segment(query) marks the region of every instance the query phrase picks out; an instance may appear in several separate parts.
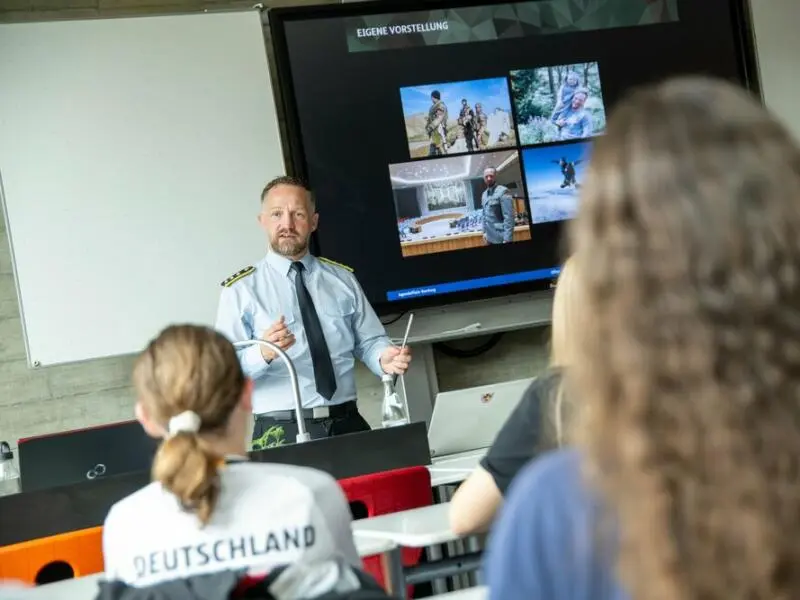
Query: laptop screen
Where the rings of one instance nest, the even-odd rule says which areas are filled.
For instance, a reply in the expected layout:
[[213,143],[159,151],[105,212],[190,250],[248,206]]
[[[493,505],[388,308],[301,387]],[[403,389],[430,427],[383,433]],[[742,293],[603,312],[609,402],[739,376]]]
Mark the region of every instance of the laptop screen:
[[148,437],[138,422],[128,421],[103,426],[19,440],[18,447],[21,482],[21,491],[25,492],[67,485],[132,472],[149,470],[159,441]]

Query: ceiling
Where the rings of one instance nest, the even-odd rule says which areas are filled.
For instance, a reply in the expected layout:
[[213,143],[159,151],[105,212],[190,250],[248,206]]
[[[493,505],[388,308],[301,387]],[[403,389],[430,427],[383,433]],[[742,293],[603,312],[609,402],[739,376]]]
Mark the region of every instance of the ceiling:
[[517,150],[506,150],[497,152],[421,160],[405,163],[390,165],[390,171],[393,187],[413,186],[433,182],[471,178],[482,178],[484,169],[488,167],[504,168],[518,159]]

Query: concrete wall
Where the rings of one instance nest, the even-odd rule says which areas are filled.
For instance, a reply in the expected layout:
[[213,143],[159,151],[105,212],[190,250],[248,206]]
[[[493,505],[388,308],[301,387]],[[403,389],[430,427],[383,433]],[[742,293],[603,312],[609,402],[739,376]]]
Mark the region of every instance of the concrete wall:
[[796,75],[796,71],[800,52],[800,38],[797,34],[797,25],[800,20],[800,3],[796,0],[751,0],[751,5],[763,93],[767,106],[782,119],[798,140],[800,140],[800,114],[797,109],[797,99],[800,94],[800,81]]
[[[17,438],[73,429],[132,418],[133,393],[130,384],[132,357],[126,357],[89,361],[84,363],[31,370],[26,367],[24,344],[5,226],[0,218],[0,354],[0,439],[16,445]],[[542,332],[521,331],[509,334],[491,351],[474,359],[460,360],[437,354],[441,390],[448,390],[531,376],[545,360]],[[255,1],[221,3],[196,0],[0,0],[0,22],[86,18],[169,12],[188,12],[203,9],[252,6]],[[362,366],[357,375],[362,411],[373,424],[379,421],[381,391],[380,382]],[[460,343],[466,348],[481,340],[471,340]],[[297,0],[293,4],[320,3]]]

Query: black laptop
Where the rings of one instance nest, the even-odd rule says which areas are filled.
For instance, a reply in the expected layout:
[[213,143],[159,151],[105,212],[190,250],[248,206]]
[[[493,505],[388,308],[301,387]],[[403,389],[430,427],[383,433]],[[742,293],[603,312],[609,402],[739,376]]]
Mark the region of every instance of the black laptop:
[[101,426],[18,440],[18,453],[22,492],[46,489],[133,472],[149,470],[159,441],[148,436],[137,421],[128,421]]

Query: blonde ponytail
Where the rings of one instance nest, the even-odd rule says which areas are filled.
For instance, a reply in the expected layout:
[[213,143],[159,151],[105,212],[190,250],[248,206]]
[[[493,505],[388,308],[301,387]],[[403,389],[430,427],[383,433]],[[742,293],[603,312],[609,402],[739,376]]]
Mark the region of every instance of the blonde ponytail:
[[218,468],[223,459],[209,451],[207,446],[197,433],[189,432],[180,432],[163,441],[154,459],[152,470],[152,479],[158,481],[178,499],[184,509],[196,513],[202,524],[207,524],[215,507],[219,496],[220,486]]
[[209,522],[220,494],[220,479],[218,471],[223,461],[209,446],[207,439],[224,431],[234,410],[240,402],[246,381],[234,348],[224,336],[208,327],[180,325],[166,328],[138,358],[134,367],[133,378],[138,397],[149,419],[161,425],[166,435],[154,459],[151,472],[152,478],[173,494],[184,508],[195,513],[203,525]]

